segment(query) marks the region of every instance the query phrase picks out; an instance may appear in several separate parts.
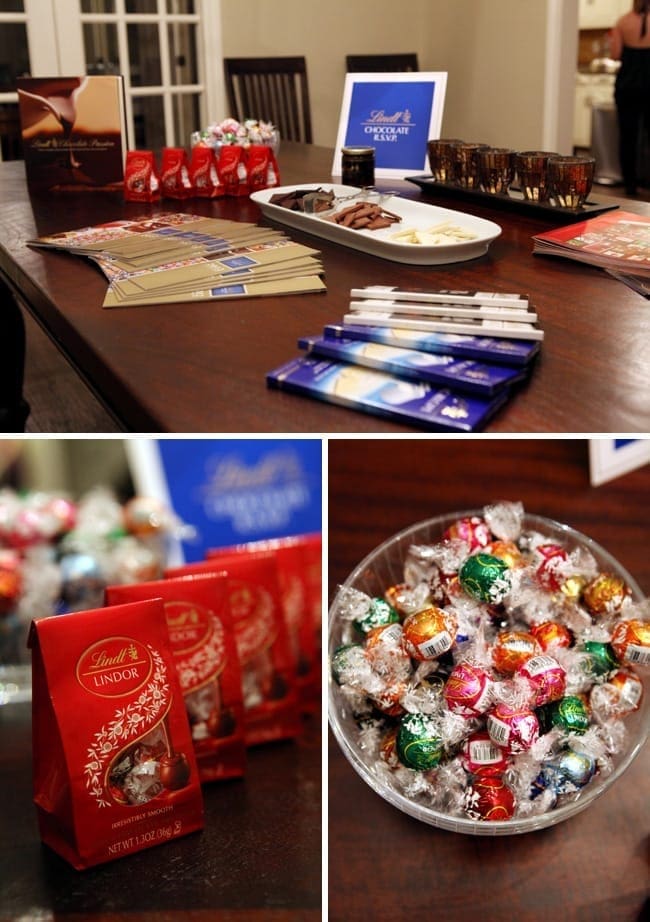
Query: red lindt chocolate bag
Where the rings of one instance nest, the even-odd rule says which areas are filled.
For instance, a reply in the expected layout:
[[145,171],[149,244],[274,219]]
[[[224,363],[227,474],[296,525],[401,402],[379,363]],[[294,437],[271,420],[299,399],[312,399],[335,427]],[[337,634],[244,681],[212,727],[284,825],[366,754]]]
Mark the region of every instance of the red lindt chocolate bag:
[[221,147],[217,163],[219,175],[223,185],[225,196],[241,196],[249,194],[248,174],[244,149],[238,145],[225,145]]
[[163,197],[177,199],[186,199],[192,196],[192,186],[189,175],[187,156],[185,148],[163,148],[161,162],[161,188]]
[[106,589],[106,604],[111,605],[155,597],[162,598],[172,651],[189,721],[201,781],[205,783],[244,775],[246,753],[244,735],[242,680],[234,630],[227,600],[227,581],[225,575],[199,574],[192,576],[127,585],[112,586]]
[[274,154],[271,148],[265,145],[252,145],[247,149],[246,160],[250,193],[280,185],[278,165]]
[[157,171],[153,151],[128,151],[126,157],[124,184],[124,199],[128,201],[147,202],[149,203],[159,201],[161,197],[160,182]]
[[219,178],[215,154],[212,147],[199,144],[192,148],[189,167],[190,180],[196,197],[214,198],[224,196],[224,189]]
[[321,616],[321,535],[313,534],[261,540],[223,548],[208,549],[207,558],[219,561],[224,555],[243,554],[259,551],[270,551],[275,554],[278,565],[278,576],[285,621],[292,653],[296,667],[296,681],[299,693],[301,707],[304,711],[313,712],[320,694],[321,676],[320,638]]
[[306,620],[313,634],[315,655],[315,669],[312,673],[307,689],[308,701],[316,705],[320,702],[322,677],[322,623],[323,609],[322,586],[322,535],[318,533],[310,533],[298,537],[302,548],[305,571],[306,601],[309,614]]
[[226,574],[228,582],[228,600],[233,619],[242,674],[244,706],[245,736],[247,746],[298,736],[301,731],[295,675],[295,665],[291,654],[279,591],[277,563],[273,552],[264,551],[242,555],[225,555],[217,560],[207,560],[169,569],[165,576],[174,577],[208,572]]
[[106,862],[203,828],[202,796],[189,728],[168,639],[162,600],[153,600],[45,618],[32,622],[29,644],[32,650],[32,717],[34,798],[42,841],[79,870]]

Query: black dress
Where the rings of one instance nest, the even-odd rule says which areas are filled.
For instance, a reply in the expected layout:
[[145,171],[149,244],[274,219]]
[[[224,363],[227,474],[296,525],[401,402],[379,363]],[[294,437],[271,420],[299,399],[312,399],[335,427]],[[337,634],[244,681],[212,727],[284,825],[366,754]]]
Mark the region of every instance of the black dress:
[[616,79],[615,92],[619,129],[619,155],[624,184],[628,193],[634,193],[639,180],[647,176],[650,171],[650,165],[647,161],[650,142],[650,48],[635,48],[624,46],[621,57],[621,66]]

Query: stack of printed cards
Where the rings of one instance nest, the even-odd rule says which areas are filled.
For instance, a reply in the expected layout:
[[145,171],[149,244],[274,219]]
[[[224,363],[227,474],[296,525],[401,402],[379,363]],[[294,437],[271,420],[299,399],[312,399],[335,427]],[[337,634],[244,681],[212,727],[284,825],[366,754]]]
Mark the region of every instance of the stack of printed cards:
[[115,222],[30,240],[32,246],[60,249],[90,258],[97,263],[110,282],[103,307],[129,306],[196,300],[208,300],[325,291],[319,251],[295,243],[280,231],[253,224],[180,213],[168,213],[136,220]]
[[[526,296],[488,292],[436,292],[402,291],[378,286],[351,290],[351,309],[341,324],[326,325],[322,335],[303,337],[297,344],[308,355],[294,359],[267,375],[267,385],[384,416],[434,431],[477,431],[510,398],[512,388],[527,378],[544,336]],[[395,314],[408,319],[416,317],[419,325],[411,329],[391,320]]]

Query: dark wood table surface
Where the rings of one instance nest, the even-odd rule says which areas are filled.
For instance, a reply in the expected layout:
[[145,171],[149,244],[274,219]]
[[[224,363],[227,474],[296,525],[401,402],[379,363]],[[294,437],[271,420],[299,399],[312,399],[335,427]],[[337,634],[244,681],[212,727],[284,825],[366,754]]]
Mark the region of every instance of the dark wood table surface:
[[204,831],[79,873],[40,843],[31,787],[31,704],[23,703],[0,706],[0,921],[5,922],[82,922],[215,922],[314,922],[321,919],[321,714],[305,719],[305,733],[299,740],[269,744],[249,749],[246,778],[203,786],[206,825]]
[[[510,837],[473,837],[436,829],[402,813],[374,793],[352,769],[331,735],[329,750],[329,922],[346,922],[351,919],[375,919],[387,922],[425,918],[449,922],[521,920],[525,922],[599,922],[640,921],[650,888],[650,799],[648,743],[615,786],[575,817],[548,829]],[[329,575],[331,596],[355,565],[378,544],[404,527],[443,512],[480,507],[497,499],[521,500],[527,510],[570,524],[608,549],[635,577],[643,592],[650,594],[650,465],[594,489],[589,485],[586,440],[457,440],[371,441],[329,441]]]
[[[327,293],[212,303],[175,304],[111,310],[100,309],[106,283],[100,272],[78,256],[32,250],[24,242],[35,236],[164,208],[251,221],[260,220],[258,207],[246,199],[218,199],[214,203],[165,201],[159,206],[125,205],[117,194],[69,194],[30,199],[26,191],[22,162],[0,164],[0,276],[16,288],[32,313],[127,432],[403,432],[412,430],[385,420],[266,388],[265,374],[299,353],[295,343],[300,336],[318,334],[326,323],[340,321],[348,306],[350,288],[372,283],[433,288],[459,287],[529,293],[536,308],[546,337],[533,377],[487,427],[493,432],[650,432],[650,312],[647,301],[598,269],[566,260],[532,255],[532,235],[559,224],[556,219],[442,197],[425,200],[497,221],[504,231],[483,257],[468,262],[438,267],[410,267],[351,250],[290,229],[293,239],[320,246],[326,272]],[[286,142],[281,147],[279,159],[283,185],[331,181],[332,150]],[[390,181],[377,184],[418,200],[422,195],[413,183]],[[621,199],[621,206],[650,215],[650,205]]]

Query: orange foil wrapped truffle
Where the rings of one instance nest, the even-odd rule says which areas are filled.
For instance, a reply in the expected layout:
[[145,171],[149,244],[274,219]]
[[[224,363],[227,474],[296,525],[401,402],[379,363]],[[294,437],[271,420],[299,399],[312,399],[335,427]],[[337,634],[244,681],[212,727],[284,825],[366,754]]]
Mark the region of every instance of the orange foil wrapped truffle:
[[457,627],[457,622],[454,615],[439,608],[432,606],[410,615],[403,622],[403,640],[404,648],[412,658],[421,661],[425,660],[436,659],[446,652],[451,649],[456,637]]
[[514,542],[499,540],[486,545],[485,552],[504,561],[511,569],[523,566],[525,565],[525,560],[523,554]]
[[630,594],[629,588],[621,577],[608,573],[601,573],[583,588],[582,599],[587,608],[592,615],[601,615],[619,612],[625,600]]
[[556,648],[566,648],[570,647],[573,640],[573,636],[570,630],[562,623],[555,621],[544,621],[534,625],[530,628],[530,632],[535,638],[544,652]]
[[650,622],[636,619],[619,621],[613,631],[610,642],[619,660],[624,664],[646,666],[650,665]]
[[511,675],[530,658],[542,652],[540,646],[534,636],[530,633],[519,631],[502,631],[497,636],[492,651],[492,659],[494,667],[502,674]]

